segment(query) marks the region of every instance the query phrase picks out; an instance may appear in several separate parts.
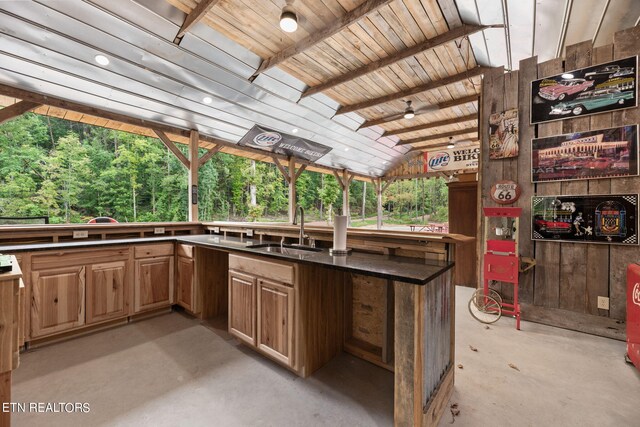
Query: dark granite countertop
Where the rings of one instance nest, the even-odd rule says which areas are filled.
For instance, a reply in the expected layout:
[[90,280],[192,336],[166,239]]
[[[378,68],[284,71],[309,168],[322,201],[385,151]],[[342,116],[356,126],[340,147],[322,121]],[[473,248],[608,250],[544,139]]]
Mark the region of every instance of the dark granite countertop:
[[404,282],[419,285],[423,285],[453,267],[454,263],[450,262],[406,257],[355,252],[345,256],[332,256],[327,249],[302,255],[290,255],[260,250],[251,246],[261,243],[257,240],[247,239],[242,240],[238,238],[204,234],[200,235],[171,236],[104,240],[86,240],[74,242],[28,244],[0,246],[0,252],[6,254],[50,250],[77,249],[81,248],[136,244],[144,244],[164,242],[177,242],[229,251],[240,252],[304,264],[321,265],[339,270]]
[[426,260],[415,258],[355,252],[345,256],[330,256],[328,249],[298,256],[264,251],[251,247],[259,241],[246,239],[242,242],[237,238],[229,238],[225,240],[222,236],[214,235],[196,235],[194,236],[180,236],[176,239],[182,243],[246,253],[261,256],[274,258],[304,264],[320,265],[343,271],[372,276],[419,285],[423,285],[427,283],[454,266],[453,262],[430,260]]

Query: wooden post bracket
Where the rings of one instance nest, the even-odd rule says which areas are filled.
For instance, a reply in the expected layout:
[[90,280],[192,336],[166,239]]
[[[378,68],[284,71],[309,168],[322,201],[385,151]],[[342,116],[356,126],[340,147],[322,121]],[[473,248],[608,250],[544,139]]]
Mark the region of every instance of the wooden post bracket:
[[172,152],[185,167],[189,169],[191,164],[189,160],[167,136],[164,132],[154,129],[152,129],[154,132],[168,149]]
[[37,103],[23,100],[4,108],[0,110],[0,124],[1,124],[19,116],[33,109],[38,107],[43,104]]
[[386,190],[392,183],[396,181],[396,179],[395,178],[391,178],[382,186],[381,191],[382,192],[386,191]]
[[222,149],[222,145],[217,145],[212,148],[208,150],[209,151],[199,158],[198,163],[198,167],[201,167],[209,160],[218,152]]
[[[291,180],[291,174],[287,167],[283,166],[279,159],[276,157],[272,157],[274,163],[278,168],[284,177],[287,183],[290,184]],[[302,164],[295,172],[294,178],[296,181],[305,170],[306,170],[307,166],[306,164]]]
[[286,168],[282,165],[277,157],[272,157],[274,163],[278,168],[288,184],[290,184],[290,177],[288,172]]

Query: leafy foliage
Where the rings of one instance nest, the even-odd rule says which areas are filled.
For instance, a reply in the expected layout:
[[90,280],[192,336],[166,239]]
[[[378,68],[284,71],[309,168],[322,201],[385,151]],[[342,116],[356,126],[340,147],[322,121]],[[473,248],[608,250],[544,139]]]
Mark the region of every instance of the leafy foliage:
[[[158,139],[28,113],[0,126],[0,216],[50,216],[50,223],[79,223],[98,216],[110,216],[121,222],[187,221],[187,170]],[[199,210],[201,220],[287,221],[288,186],[276,165],[258,162],[252,167],[251,160],[219,152],[199,170]],[[389,222],[425,222],[427,217],[432,221],[447,221],[447,187],[442,179],[394,182],[385,193],[383,202]],[[342,212],[342,191],[334,176],[304,170],[296,183],[297,203],[305,208],[309,220],[327,220],[337,212]],[[350,186],[350,209],[352,218],[369,218],[361,224],[369,224],[377,212],[377,198],[372,184],[354,180]],[[255,190],[256,205],[251,204],[252,186]],[[186,156],[186,147],[178,145]]]

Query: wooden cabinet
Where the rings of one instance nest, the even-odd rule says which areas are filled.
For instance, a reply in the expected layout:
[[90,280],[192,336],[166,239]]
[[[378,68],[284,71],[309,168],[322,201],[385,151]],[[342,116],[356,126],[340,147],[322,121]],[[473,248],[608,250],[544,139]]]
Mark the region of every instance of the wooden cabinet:
[[139,312],[171,305],[173,301],[174,285],[174,256],[170,255],[135,260],[135,309],[135,313]]
[[86,280],[86,323],[89,324],[121,317],[128,315],[126,276],[126,261],[119,261],[115,262],[91,265],[87,267]]
[[45,270],[32,272],[31,307],[31,337],[38,337],[68,330],[83,325],[85,321],[84,307],[85,277],[86,270],[85,266],[73,266],[62,268]]
[[174,290],[175,277],[174,266],[174,243],[159,243],[157,244],[139,245],[134,248],[135,264],[134,309],[135,313],[158,308],[169,307],[175,301]]
[[258,278],[257,285],[257,344],[258,348],[272,357],[289,366],[293,366],[294,300],[294,290],[291,286]]
[[229,271],[229,323],[228,328],[230,333],[245,342],[253,346],[256,346],[256,288],[257,280],[255,276],[241,273],[234,271]]
[[199,311],[195,276],[193,253],[193,246],[189,245],[179,244],[177,249],[176,266],[177,296],[176,303],[195,315]]
[[295,369],[294,355],[296,351],[295,326],[295,270],[292,264],[275,262],[259,258],[239,256],[231,254],[229,258],[229,332],[262,353],[288,367]]
[[29,321],[31,334],[30,339],[42,337],[72,330],[83,326],[125,317],[130,314],[131,251],[126,246],[97,249],[77,249],[61,251],[45,251],[25,255],[23,262],[31,269],[30,278],[26,292],[31,302]]

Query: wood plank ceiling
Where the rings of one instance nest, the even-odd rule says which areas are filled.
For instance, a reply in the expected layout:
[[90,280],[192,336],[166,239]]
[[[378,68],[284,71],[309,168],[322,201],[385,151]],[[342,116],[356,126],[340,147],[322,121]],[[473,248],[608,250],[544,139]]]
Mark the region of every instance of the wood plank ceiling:
[[[310,86],[302,97],[320,91],[340,104],[337,115],[354,111],[366,120],[362,127],[379,126],[373,129],[383,135],[396,135],[400,144],[411,144],[413,148],[421,150],[447,143],[451,134],[455,140],[477,140],[477,101],[483,69],[477,66],[467,35],[478,32],[484,27],[462,25],[453,0],[295,0],[292,5],[298,16],[299,29],[294,33],[285,33],[278,26],[280,13],[286,4],[286,0],[199,0],[166,0],[172,5],[189,15],[193,10],[201,18],[201,22],[260,56],[264,61],[256,73],[275,62],[279,68]],[[401,117],[409,99],[417,114],[410,120]]]

